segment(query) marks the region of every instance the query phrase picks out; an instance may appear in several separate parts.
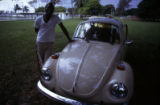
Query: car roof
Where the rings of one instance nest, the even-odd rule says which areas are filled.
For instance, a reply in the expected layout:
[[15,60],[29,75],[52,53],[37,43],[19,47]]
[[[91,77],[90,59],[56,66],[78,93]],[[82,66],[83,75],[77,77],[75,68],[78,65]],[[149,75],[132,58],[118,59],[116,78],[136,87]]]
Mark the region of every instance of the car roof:
[[95,22],[99,22],[111,24],[115,25],[119,27],[121,27],[123,24],[119,21],[115,19],[106,17],[91,17],[87,20],[82,22],[82,23]]

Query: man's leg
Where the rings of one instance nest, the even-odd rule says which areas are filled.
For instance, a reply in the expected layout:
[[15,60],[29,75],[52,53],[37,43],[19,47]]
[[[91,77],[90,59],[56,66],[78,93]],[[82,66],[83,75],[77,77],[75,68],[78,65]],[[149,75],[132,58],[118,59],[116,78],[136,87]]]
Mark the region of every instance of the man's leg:
[[49,43],[47,43],[47,46],[44,57],[44,63],[52,54],[53,56],[54,51],[53,53],[53,42]]
[[39,62],[42,68],[44,61],[44,56],[45,48],[45,44],[43,43],[38,42],[36,43],[37,45],[37,53],[39,60]]

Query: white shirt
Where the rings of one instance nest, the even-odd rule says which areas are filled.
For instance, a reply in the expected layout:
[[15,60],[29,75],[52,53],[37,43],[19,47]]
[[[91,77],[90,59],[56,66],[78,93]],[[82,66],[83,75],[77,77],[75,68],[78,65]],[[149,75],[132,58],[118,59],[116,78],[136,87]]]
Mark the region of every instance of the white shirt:
[[56,24],[60,24],[61,23],[61,19],[56,15],[52,15],[52,16],[46,24],[43,18],[43,16],[39,16],[35,21],[34,27],[39,29],[36,41],[39,42],[54,42],[55,41],[55,37],[54,32]]

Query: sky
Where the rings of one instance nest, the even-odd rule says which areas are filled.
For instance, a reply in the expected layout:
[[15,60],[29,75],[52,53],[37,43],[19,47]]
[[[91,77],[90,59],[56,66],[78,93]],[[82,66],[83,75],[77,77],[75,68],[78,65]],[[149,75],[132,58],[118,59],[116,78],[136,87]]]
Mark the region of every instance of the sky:
[[[100,2],[102,5],[111,4],[112,4],[117,8],[119,1],[120,0],[100,0]],[[137,8],[137,5],[143,0],[132,0],[130,3],[130,7],[128,8]]]
[[[20,4],[18,5],[22,7],[24,6],[28,6],[29,8],[29,12],[34,12],[34,8],[36,8],[40,6],[45,6],[43,5],[47,4],[42,1],[48,1],[46,0],[38,0],[38,4],[37,2],[34,6],[29,5],[29,4],[28,2],[33,0],[3,0],[1,1],[0,2],[0,12],[1,10],[8,11],[13,11],[14,9],[14,5],[16,4]],[[117,7],[119,0],[100,0],[100,4],[104,5],[111,4],[112,4],[116,7]],[[71,0],[61,0],[62,2],[55,6],[62,6],[67,8],[71,8],[72,7],[71,2]],[[136,8],[139,3],[141,0],[132,0],[130,3],[130,7],[128,8]]]

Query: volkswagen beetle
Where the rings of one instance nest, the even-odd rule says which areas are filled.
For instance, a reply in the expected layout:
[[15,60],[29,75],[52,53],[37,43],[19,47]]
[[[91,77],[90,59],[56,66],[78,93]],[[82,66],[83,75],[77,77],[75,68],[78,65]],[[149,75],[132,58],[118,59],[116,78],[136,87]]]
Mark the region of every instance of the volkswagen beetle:
[[41,70],[41,77],[40,81],[38,81],[37,85],[39,90],[44,94],[52,99],[61,101],[68,104],[77,105],[83,105],[84,103],[103,104],[123,104],[129,102],[132,96],[133,90],[133,75],[131,66],[123,60],[123,55],[124,57],[126,45],[131,44],[131,41],[128,40],[128,36],[127,34],[128,30],[127,25],[125,25],[119,21],[111,18],[102,17],[100,18],[91,18],[85,21],[80,23],[77,27],[73,36],[74,42],[70,43],[60,52],[53,55],[46,61]]

